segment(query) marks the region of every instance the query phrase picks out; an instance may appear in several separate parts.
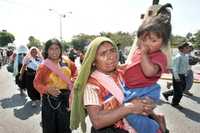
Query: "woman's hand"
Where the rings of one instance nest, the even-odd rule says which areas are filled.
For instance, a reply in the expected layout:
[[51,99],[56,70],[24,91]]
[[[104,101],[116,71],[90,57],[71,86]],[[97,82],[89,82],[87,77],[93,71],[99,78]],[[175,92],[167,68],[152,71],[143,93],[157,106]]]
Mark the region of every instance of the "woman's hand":
[[150,114],[152,114],[154,109],[155,109],[156,105],[153,100],[148,97],[145,97],[142,101],[143,104],[145,104],[144,108],[146,113],[149,115]]
[[130,113],[136,114],[147,115],[151,114],[153,110],[156,106],[150,98],[138,99],[140,98],[136,98],[134,99],[128,103],[125,103],[125,106],[130,109]]
[[57,96],[62,92],[54,87],[49,87],[47,91],[47,93],[53,96],[57,97]]
[[18,78],[19,81],[22,81],[22,77],[23,77],[21,73]]

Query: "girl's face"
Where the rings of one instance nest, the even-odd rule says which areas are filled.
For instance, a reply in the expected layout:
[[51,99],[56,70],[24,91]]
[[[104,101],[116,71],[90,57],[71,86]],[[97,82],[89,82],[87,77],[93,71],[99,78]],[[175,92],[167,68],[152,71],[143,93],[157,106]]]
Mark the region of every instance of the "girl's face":
[[61,49],[60,48],[57,44],[53,44],[49,47],[48,52],[48,58],[50,58],[52,60],[59,60],[61,52]]
[[157,51],[161,49],[163,43],[163,39],[154,33],[150,33],[152,32],[148,33],[146,34],[148,35],[144,35],[143,38],[143,43],[144,41],[143,46],[144,44],[147,48],[148,46],[149,51],[148,49],[148,53],[152,53]]
[[37,50],[36,49],[32,49],[30,53],[32,57],[36,57],[37,55]]
[[118,54],[116,49],[108,42],[103,42],[105,43],[101,44],[97,50],[95,61],[95,63],[96,69],[106,74],[108,74],[112,73],[115,69],[118,63]]

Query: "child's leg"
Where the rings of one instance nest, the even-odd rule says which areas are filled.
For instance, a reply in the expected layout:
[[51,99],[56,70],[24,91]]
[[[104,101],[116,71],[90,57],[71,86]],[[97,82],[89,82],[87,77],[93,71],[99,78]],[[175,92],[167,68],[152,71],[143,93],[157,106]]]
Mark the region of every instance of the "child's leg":
[[166,126],[166,121],[164,115],[161,113],[157,113],[157,115],[154,111],[151,115],[151,116],[155,121],[159,123],[160,127],[160,129],[161,129],[163,133],[167,133],[168,130]]
[[[135,115],[131,114],[126,117],[128,118],[126,118],[130,125],[139,133],[156,133],[159,128],[159,124],[154,120],[146,116],[139,115]],[[123,88],[124,96],[125,94],[124,102],[127,102],[137,97],[143,98],[147,97],[151,98],[156,101],[159,100],[160,96],[160,86],[157,84],[155,84],[149,87],[141,88],[132,88],[132,89],[125,87]]]
[[130,125],[131,126],[139,133],[156,133],[159,128],[159,124],[154,120],[146,116],[138,115],[128,115],[126,118],[126,119]]
[[143,98],[148,97],[155,101],[155,102],[158,101],[159,101],[160,97],[160,92],[161,88],[159,84],[154,84],[154,85],[146,87],[140,88],[129,88],[125,86],[125,87],[121,89],[123,89],[124,97],[125,95],[124,102],[127,102],[133,99],[138,97]]

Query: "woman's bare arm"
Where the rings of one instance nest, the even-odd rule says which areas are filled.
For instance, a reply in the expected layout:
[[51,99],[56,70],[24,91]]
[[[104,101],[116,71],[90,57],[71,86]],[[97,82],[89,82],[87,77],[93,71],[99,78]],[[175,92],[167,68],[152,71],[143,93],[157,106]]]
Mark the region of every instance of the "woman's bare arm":
[[94,128],[98,129],[106,127],[112,125],[116,122],[123,118],[129,114],[137,114],[148,115],[149,110],[151,110],[154,108],[150,102],[146,102],[146,100],[134,99],[129,103],[123,104],[125,105],[120,105],[118,108],[107,111],[108,110],[103,110],[100,106],[96,105],[90,105],[86,106],[87,110],[88,113],[91,121]]

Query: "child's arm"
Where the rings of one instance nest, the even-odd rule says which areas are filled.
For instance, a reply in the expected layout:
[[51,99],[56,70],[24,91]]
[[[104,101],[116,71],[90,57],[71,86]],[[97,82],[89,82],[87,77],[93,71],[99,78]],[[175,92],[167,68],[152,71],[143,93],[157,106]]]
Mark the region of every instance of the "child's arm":
[[124,70],[126,69],[127,65],[128,64],[119,64],[117,67],[117,69]]
[[159,65],[155,64],[152,63],[149,59],[148,55],[146,54],[142,54],[141,61],[141,66],[143,71],[145,75],[145,76],[150,77],[156,75],[160,70],[160,69]]
[[159,65],[155,64],[151,62],[148,56],[149,47],[145,45],[140,45],[141,53],[141,62],[140,64],[143,72],[145,76],[150,77],[156,75],[160,70],[160,69]]

